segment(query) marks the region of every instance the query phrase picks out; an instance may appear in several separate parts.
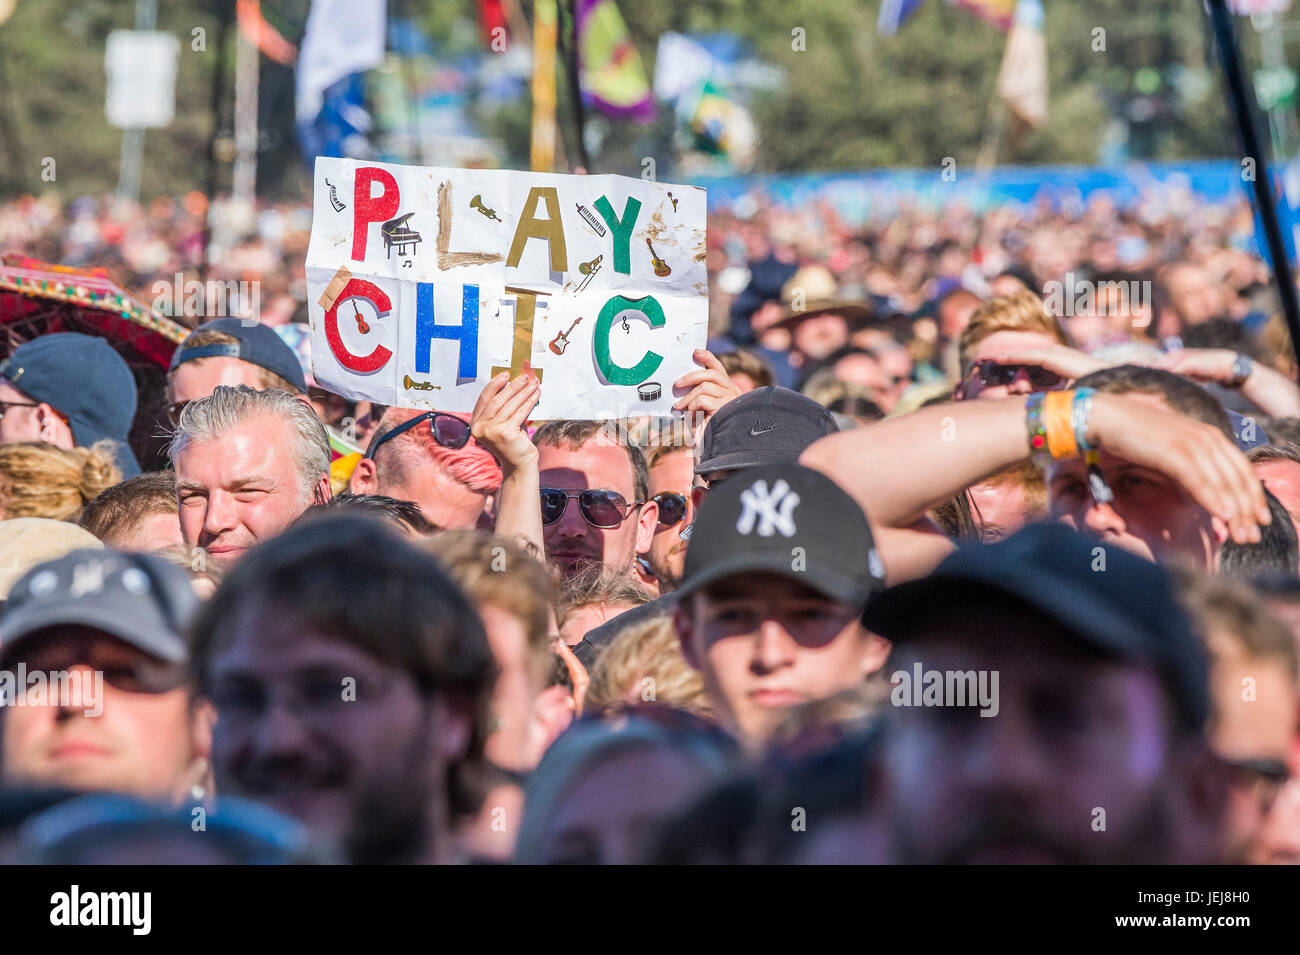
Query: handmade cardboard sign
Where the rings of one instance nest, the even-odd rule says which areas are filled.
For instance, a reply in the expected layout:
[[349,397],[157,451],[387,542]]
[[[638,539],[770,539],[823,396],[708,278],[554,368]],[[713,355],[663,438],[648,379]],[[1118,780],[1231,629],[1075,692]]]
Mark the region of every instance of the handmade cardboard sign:
[[314,376],[321,386],[339,394],[396,406],[470,412],[487,380],[501,371],[534,370],[541,378],[541,401],[531,419],[598,418],[671,414],[673,380],[696,368],[691,352],[705,345],[708,320],[704,189],[616,176],[576,176],[512,171],[448,169],[317,158],[313,225],[306,264]]

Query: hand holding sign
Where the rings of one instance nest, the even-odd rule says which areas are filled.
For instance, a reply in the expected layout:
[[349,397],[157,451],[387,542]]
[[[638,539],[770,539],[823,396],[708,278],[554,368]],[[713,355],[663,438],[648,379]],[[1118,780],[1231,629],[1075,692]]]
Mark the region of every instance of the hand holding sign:
[[[315,377],[323,386],[347,397],[466,413],[476,406],[487,380],[503,370],[541,380],[539,418],[604,418],[681,413],[687,406],[674,407],[668,383],[692,371],[692,353],[705,342],[708,321],[704,190],[614,176],[572,176],[492,170],[439,169],[322,158],[316,162],[317,190],[307,268]],[[721,403],[721,392],[706,388],[697,395],[699,405]],[[353,201],[340,210],[330,199],[330,186]],[[403,388],[406,380],[422,383],[420,392]]]

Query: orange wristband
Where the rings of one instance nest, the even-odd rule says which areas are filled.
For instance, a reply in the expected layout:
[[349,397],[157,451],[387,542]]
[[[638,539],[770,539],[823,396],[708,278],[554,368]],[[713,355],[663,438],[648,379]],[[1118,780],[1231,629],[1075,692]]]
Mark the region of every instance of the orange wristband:
[[1077,457],[1078,450],[1072,422],[1073,391],[1055,391],[1046,394],[1043,406],[1043,420],[1047,436],[1049,454],[1054,459]]

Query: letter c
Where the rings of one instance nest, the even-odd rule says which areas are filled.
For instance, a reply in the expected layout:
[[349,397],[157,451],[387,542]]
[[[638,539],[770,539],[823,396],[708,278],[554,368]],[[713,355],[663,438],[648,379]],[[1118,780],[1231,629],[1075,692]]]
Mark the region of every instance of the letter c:
[[392,356],[392,352],[380,344],[366,356],[356,356],[349,351],[343,341],[338,329],[337,310],[340,303],[350,298],[361,298],[367,301],[376,309],[377,317],[382,318],[391,314],[392,302],[383,290],[371,282],[357,278],[352,278],[325,314],[325,332],[327,341],[334,356],[345,369],[358,374],[371,374],[382,368]]

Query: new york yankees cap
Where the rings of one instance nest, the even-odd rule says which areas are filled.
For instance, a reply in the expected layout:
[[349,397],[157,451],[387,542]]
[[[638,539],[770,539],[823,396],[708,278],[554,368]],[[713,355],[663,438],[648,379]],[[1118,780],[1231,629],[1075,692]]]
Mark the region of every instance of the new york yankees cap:
[[830,412],[810,398],[786,388],[769,386],[755,389],[723,404],[707,423],[702,439],[699,460],[694,470],[698,474],[795,461],[806,448],[818,439],[839,430],[839,426]]
[[872,594],[884,588],[884,571],[867,519],[858,505],[845,491],[823,474],[793,462],[750,468],[713,489],[701,505],[686,557],[683,582],[675,595],[680,598],[720,578],[770,572],[802,582],[836,601],[853,606],[863,606]]

